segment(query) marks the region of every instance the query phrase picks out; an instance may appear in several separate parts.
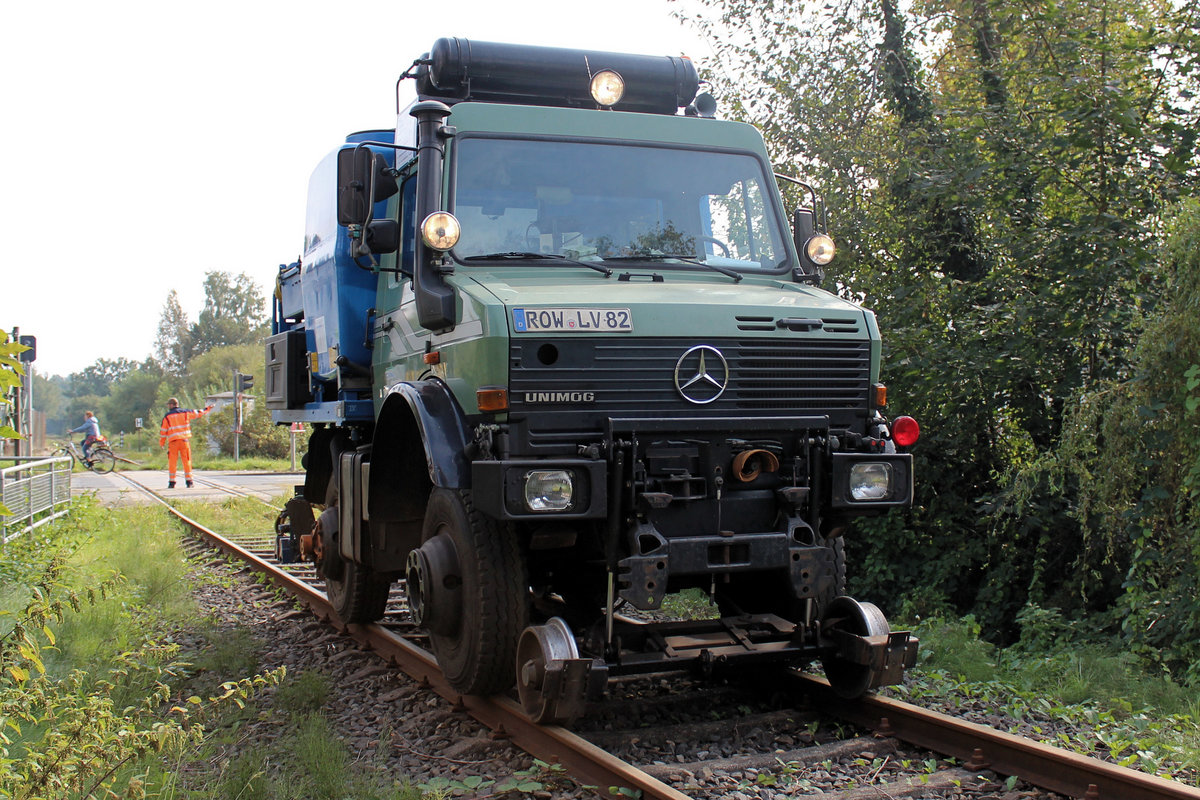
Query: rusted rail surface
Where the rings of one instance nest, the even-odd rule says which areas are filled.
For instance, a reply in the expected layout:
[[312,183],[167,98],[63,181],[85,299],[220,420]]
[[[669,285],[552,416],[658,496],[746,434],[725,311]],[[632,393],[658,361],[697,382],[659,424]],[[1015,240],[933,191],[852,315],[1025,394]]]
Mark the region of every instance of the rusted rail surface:
[[689,800],[688,796],[630,764],[611,755],[562,727],[538,725],[531,723],[516,702],[504,697],[487,698],[461,695],[453,690],[443,677],[432,654],[377,624],[366,625],[344,624],[336,617],[323,592],[258,555],[179,512],[157,494],[127,475],[121,476],[153,496],[194,532],[215,547],[252,567],[282,589],[295,597],[316,615],[468,713],[479,722],[535,757],[548,762],[559,762],[569,774],[582,783],[603,787],[618,787],[640,791],[642,797],[663,800]]
[[1016,775],[1036,786],[1072,797],[1094,800],[1200,800],[1200,789],[1099,760],[892,699],[872,695],[850,703],[838,698],[824,679],[810,675],[799,675],[806,693],[815,707],[832,715],[839,716],[863,727],[962,760],[969,770],[989,770],[1006,775]]
[[[892,699],[870,696],[850,703],[838,697],[822,677],[796,673],[801,690],[814,708],[862,727],[961,760],[968,771],[990,770],[1003,775],[1015,775],[1040,788],[1086,800],[1200,800],[1200,789],[1091,758]],[[601,787],[620,787],[639,791],[644,799],[687,800],[688,796],[563,728],[532,724],[515,701],[504,697],[461,696],[448,685],[430,653],[383,626],[344,624],[336,617],[323,592],[273,563],[182,514],[150,489],[124,474],[120,475],[154,497],[207,542],[265,575],[322,619],[462,709],[491,730],[537,758],[561,764],[577,781]]]

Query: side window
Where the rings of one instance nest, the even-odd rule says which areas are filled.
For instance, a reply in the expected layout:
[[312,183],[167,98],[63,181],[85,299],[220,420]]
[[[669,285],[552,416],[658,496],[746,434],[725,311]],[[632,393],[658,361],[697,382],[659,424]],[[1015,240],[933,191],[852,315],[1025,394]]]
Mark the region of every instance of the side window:
[[326,242],[332,243],[336,239],[338,227],[336,220],[336,152],[322,159],[313,173],[309,182],[304,244],[304,253],[308,254]]
[[[401,270],[411,276],[415,264],[416,208],[416,174],[410,174],[401,185],[401,190],[397,196],[400,205],[399,214],[399,221],[401,232],[401,243],[398,263]],[[393,287],[410,279],[393,272],[389,274],[388,285]]]
[[711,237],[721,244],[706,241],[705,248],[708,254],[744,261],[754,261],[766,266],[774,264],[779,257],[774,248],[766,219],[767,207],[760,183],[752,178],[735,182],[725,194],[707,195],[700,199],[700,212],[704,227],[711,229]]

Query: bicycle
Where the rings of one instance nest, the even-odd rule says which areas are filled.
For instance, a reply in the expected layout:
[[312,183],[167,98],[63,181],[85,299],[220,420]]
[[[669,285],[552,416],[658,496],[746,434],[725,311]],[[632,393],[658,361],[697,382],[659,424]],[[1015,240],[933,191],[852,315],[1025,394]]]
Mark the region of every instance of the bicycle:
[[51,455],[55,457],[70,457],[72,461],[72,470],[77,462],[81,463],[86,468],[98,474],[104,474],[112,472],[118,459],[111,450],[106,439],[102,438],[94,442],[86,459],[72,440],[68,440],[66,444],[59,447]]

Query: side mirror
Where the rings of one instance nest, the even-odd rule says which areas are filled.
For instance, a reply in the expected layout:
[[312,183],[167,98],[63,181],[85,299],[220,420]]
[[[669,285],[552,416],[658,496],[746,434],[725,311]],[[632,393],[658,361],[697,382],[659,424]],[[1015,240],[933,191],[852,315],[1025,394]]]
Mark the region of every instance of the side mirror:
[[361,146],[340,150],[337,158],[338,176],[337,215],[339,225],[362,225],[370,222],[372,204],[387,199],[398,192],[398,184],[395,178],[391,175],[385,157]]
[[387,219],[371,221],[367,226],[365,232],[365,243],[372,253],[379,254],[395,253],[400,247],[400,226],[396,220]]
[[807,243],[816,231],[814,209],[800,207],[793,212],[793,238],[799,260],[800,268],[794,276],[796,280],[818,284],[823,280],[824,274],[823,267],[813,262],[807,253]]

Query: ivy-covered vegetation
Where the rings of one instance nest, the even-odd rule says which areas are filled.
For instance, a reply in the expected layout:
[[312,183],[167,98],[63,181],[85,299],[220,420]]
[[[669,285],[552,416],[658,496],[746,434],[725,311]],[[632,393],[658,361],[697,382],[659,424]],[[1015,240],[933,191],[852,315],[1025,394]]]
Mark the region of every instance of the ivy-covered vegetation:
[[849,538],[851,591],[897,609],[903,601],[975,615],[987,636],[1000,644],[1020,640],[1022,610],[1031,604],[1104,623],[1112,635],[1180,680],[1200,680],[1200,536],[1196,516],[1200,353],[1197,312],[1197,122],[1200,81],[1200,8],[1193,3],[1098,0],[1015,4],[991,0],[933,0],[902,7],[891,0],[776,1],[704,0],[690,20],[707,34],[717,53],[708,76],[728,113],[761,126],[779,172],[807,176],[828,202],[831,232],[841,245],[825,285],[876,310],[884,336],[884,370],[894,412],[914,415],[923,425],[916,453],[917,497],[913,511],[859,525]]
[[971,616],[958,620],[935,618],[921,621],[916,629],[922,643],[921,663],[904,685],[887,689],[886,693],[959,715],[975,710],[977,719],[1063,748],[1194,785],[1200,772],[1200,700],[1193,689],[1182,687],[1160,675],[1146,674],[1133,653],[1116,651],[1104,634],[1083,629],[1057,611],[1029,606],[1020,615],[1022,638],[1002,650],[979,638],[980,628]]

